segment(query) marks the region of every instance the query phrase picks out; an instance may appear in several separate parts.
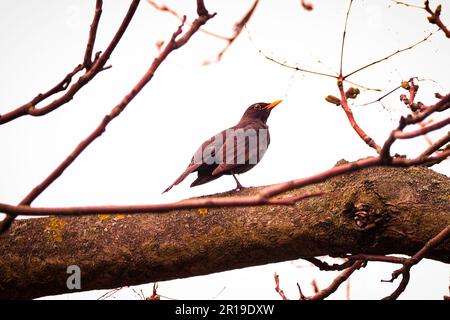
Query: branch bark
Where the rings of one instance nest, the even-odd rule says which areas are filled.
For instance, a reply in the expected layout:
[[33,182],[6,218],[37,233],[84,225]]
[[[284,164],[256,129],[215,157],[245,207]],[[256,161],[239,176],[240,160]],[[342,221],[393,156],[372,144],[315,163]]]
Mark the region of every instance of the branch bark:
[[[450,178],[423,167],[399,168],[375,167],[333,178],[328,181],[289,192],[292,197],[319,189],[327,192],[322,196],[308,199],[291,206],[276,205],[183,210],[177,210],[163,214],[135,215],[101,215],[59,218],[55,217],[20,220],[6,233],[0,237],[0,299],[29,298],[71,292],[66,286],[68,265],[78,265],[81,269],[81,290],[111,288],[193,276],[268,263],[329,254],[335,256],[350,254],[402,254],[413,255],[450,223],[448,196],[450,192]],[[447,239],[428,253],[425,257],[450,263],[450,240]],[[258,187],[238,192],[244,196],[259,193]],[[362,207],[365,212],[363,224],[358,219]],[[236,192],[228,192],[221,196],[233,196]]]

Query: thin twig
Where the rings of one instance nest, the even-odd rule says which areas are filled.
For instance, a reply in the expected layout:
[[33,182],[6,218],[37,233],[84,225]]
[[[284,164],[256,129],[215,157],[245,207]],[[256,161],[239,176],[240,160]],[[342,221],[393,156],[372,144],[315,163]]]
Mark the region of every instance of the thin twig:
[[102,9],[103,1],[101,0],[96,0],[96,4],[95,13],[90,28],[89,36],[87,44],[83,61],[83,64],[88,71],[91,68],[92,64],[92,55],[95,42],[97,34],[97,31],[100,19],[102,13]]
[[256,8],[259,3],[260,0],[255,0],[253,4],[241,20],[240,20],[234,25],[233,30],[234,32],[232,36],[227,39],[227,43],[225,47],[218,53],[214,61],[205,61],[202,65],[207,65],[218,62],[220,61],[225,53],[234,42],[239,36],[244,28],[251,18],[254,13]]
[[410,275],[410,269],[415,265],[421,261],[427,254],[430,251],[440,244],[446,239],[450,237],[450,224],[445,228],[438,234],[427,242],[415,255],[410,258],[405,260],[403,264],[403,267],[393,272],[390,280],[387,280],[387,282],[392,282],[396,279],[402,274],[402,280],[400,284],[396,290],[390,295],[384,298],[383,300],[388,300],[397,299],[400,294],[404,291],[409,281]]
[[[159,4],[154,1],[150,0],[147,0],[148,5],[149,4],[156,9],[160,11],[170,13],[181,21],[183,20],[184,16],[180,14],[176,11],[165,4]],[[228,36],[225,36],[215,33],[203,28],[200,28],[199,31],[209,35],[210,36],[223,40],[228,41],[232,38]],[[192,25],[190,22],[186,21],[186,25],[190,26]]]
[[393,89],[388,92],[377,99],[357,106],[358,107],[366,106],[374,103],[379,102],[383,99],[391,94],[397,90],[401,88],[401,85]]
[[424,9],[424,7],[412,4],[407,3],[405,2],[393,0],[390,0],[393,2],[399,5],[401,5],[414,8]]
[[275,291],[281,296],[283,300],[289,300],[284,293],[284,291],[280,288],[279,281],[279,276],[276,272],[274,275],[274,276],[276,287],[275,286]]
[[400,49],[391,54],[380,59],[370,63],[355,70],[343,76],[343,80],[355,74],[356,73],[381,62],[387,60],[392,57],[398,54],[411,49],[424,42],[428,40],[435,32],[433,32],[426,36],[425,38],[410,46],[402,49]]
[[344,50],[347,27],[349,15],[353,1],[354,0],[350,0],[350,1],[346,15],[345,23],[344,28],[342,39],[341,47],[340,62],[340,71],[339,76],[342,77],[343,63]]
[[421,157],[425,157],[430,155],[437,151],[440,148],[445,145],[445,144],[450,142],[450,130],[447,134],[438,140],[433,144],[428,147],[420,156]]
[[429,0],[425,1],[425,8],[424,8],[427,12],[431,14],[431,15],[432,16],[428,17],[428,21],[433,24],[436,24],[444,33],[447,38],[450,38],[450,29],[447,28],[442,21],[440,17],[442,6],[438,5],[434,12],[429,5]]
[[335,278],[329,286],[321,290],[312,296],[309,297],[308,300],[322,300],[324,299],[336,291],[342,283],[346,281],[354,272],[364,266],[366,262],[365,261],[357,260],[358,261],[354,261],[352,266],[346,269]]

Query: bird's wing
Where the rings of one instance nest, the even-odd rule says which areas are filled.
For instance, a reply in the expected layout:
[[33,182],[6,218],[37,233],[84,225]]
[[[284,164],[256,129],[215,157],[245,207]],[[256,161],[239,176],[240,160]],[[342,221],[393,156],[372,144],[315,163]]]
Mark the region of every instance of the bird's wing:
[[[235,136],[229,134],[225,136],[225,140],[221,149],[217,152],[222,155],[222,162],[216,167],[212,173],[213,176],[220,175],[229,172],[231,173],[240,166],[252,164],[256,165],[260,160],[264,154],[270,142],[270,138],[267,130],[260,130],[262,129],[268,129],[264,127],[255,127],[249,124],[236,130]],[[243,131],[238,132],[239,129]]]

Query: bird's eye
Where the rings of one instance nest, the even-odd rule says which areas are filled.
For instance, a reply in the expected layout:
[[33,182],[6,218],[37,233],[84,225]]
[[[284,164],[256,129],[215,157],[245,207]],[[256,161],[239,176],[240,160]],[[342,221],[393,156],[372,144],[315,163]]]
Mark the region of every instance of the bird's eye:
[[261,108],[263,107],[259,104],[256,104],[254,107],[254,109],[259,110],[263,109]]

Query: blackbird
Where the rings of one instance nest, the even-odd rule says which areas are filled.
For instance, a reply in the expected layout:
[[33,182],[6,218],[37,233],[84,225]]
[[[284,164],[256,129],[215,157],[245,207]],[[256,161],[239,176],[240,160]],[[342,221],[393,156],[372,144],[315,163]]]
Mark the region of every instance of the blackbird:
[[222,131],[204,142],[199,148],[192,158],[190,163],[186,169],[163,193],[167,192],[174,186],[180,184],[190,173],[197,172],[197,178],[191,185],[191,187],[203,184],[216,179],[224,175],[232,175],[236,182],[236,191],[244,188],[236,178],[236,174],[241,174],[251,169],[260,161],[266,150],[270,142],[267,120],[273,108],[279,104],[282,100],[277,100],[271,103],[256,103],[247,108],[240,121],[234,126]]

